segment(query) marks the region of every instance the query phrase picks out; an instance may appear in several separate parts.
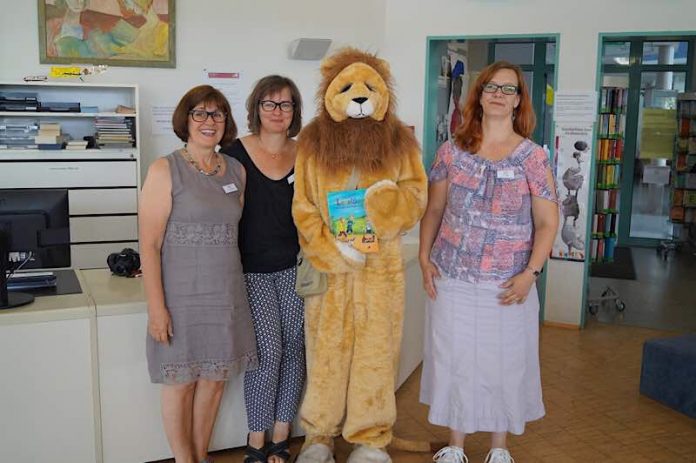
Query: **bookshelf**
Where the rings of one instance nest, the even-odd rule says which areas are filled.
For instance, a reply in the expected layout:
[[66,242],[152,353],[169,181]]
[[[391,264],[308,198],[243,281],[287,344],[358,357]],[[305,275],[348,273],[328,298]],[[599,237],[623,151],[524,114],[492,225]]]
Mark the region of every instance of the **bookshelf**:
[[140,184],[140,161],[138,87],[134,85],[82,83],[49,81],[45,82],[0,82],[0,189],[46,188],[67,188],[69,198],[71,265],[75,268],[105,268],[107,255],[127,247],[137,248],[137,201]]
[[619,217],[621,174],[623,157],[628,89],[620,87],[602,87],[600,91],[597,150],[595,161],[595,204],[592,223],[592,235],[590,253],[591,261],[599,263],[613,261],[614,249],[616,245]]
[[675,224],[691,226],[696,222],[696,93],[682,93],[677,96],[677,116],[678,130],[672,165],[672,187],[670,219]]

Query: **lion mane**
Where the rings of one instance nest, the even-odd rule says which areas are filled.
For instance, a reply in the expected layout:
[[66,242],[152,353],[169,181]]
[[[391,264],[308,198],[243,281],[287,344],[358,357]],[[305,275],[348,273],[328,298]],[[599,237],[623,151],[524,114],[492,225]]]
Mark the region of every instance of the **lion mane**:
[[[395,115],[395,101],[392,78],[387,63],[373,55],[353,48],[348,48],[338,52],[321,64],[322,79],[317,95],[317,117],[303,129],[298,138],[299,148],[315,157],[317,164],[330,171],[345,170],[353,166],[364,172],[375,172],[394,166],[400,158],[419,146],[411,129],[403,124]],[[358,119],[350,118],[340,121],[334,120],[327,110],[327,91],[336,92],[331,86],[332,82],[339,77],[344,70],[355,63],[363,63],[369,67],[347,83],[354,84],[376,78],[375,73],[382,79],[384,85],[374,86],[374,91],[385,92],[381,97],[389,99],[384,116],[381,120],[369,117]]]

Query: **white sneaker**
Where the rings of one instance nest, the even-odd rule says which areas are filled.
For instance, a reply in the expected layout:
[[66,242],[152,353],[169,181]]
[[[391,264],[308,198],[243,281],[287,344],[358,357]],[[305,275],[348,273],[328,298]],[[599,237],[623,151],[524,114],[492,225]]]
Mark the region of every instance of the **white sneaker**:
[[451,446],[446,446],[439,450],[433,457],[433,461],[436,463],[468,463],[468,459],[461,447]]
[[489,451],[483,463],[516,463],[512,457],[507,449],[499,448],[494,448]]

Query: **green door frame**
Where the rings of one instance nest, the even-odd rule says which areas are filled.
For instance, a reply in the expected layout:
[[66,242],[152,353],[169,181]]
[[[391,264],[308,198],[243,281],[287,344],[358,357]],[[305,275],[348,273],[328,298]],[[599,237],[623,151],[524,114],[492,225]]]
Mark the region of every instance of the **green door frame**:
[[[603,65],[603,43],[608,42],[624,42],[639,38],[650,39],[646,41],[659,41],[663,39],[671,40],[676,37],[680,37],[684,40],[690,40],[687,63],[694,63],[696,31],[673,31],[671,32],[642,32],[598,33],[595,88],[599,99],[604,72],[615,72],[626,73],[630,71],[626,65]],[[632,183],[635,152],[635,142],[638,118],[636,113],[632,118],[630,109],[627,109],[626,134],[625,144],[628,144],[629,120],[632,125],[633,135],[631,143],[631,172],[628,176],[627,169],[623,168],[622,175],[621,196],[632,193]],[[595,199],[596,169],[595,162],[592,162],[590,168],[590,191],[588,203],[587,223],[585,237],[591,237],[592,216],[595,206]],[[591,263],[589,257],[584,264],[582,302],[580,322],[581,328],[585,326],[587,301],[589,294],[589,283]],[[622,200],[619,213],[620,217],[625,214],[630,217],[632,206],[631,202]],[[624,244],[628,239],[628,235],[622,235],[621,225],[626,220],[620,220],[617,243]],[[639,105],[640,90],[634,91],[629,90],[629,105],[633,97]],[[637,53],[634,49],[634,44],[631,42],[629,66]],[[586,239],[585,248],[585,255],[590,256],[591,240]],[[653,70],[660,70],[660,65],[645,65],[646,69]],[[595,122],[593,132],[593,140],[597,139],[597,123]],[[635,69],[638,77],[638,90],[640,87],[640,76],[641,68]],[[624,191],[626,178],[631,179],[628,189]],[[687,85],[691,83],[690,70],[687,70]],[[596,159],[598,148],[595,143],[593,160]],[[638,57],[638,64],[642,59],[642,47],[641,53]],[[628,147],[624,145],[624,153],[629,153]],[[623,233],[630,233],[630,220],[629,218],[628,232]],[[648,244],[644,242],[635,245],[643,245]],[[628,209],[623,210],[626,202]],[[629,74],[629,88],[631,83]],[[624,156],[624,163],[628,157]]]
[[[559,60],[560,38],[560,33],[549,33],[547,34],[514,34],[492,35],[470,35],[426,36],[426,65],[424,95],[424,112],[422,142],[423,150],[423,160],[426,170],[431,166],[437,148],[435,137],[436,129],[437,101],[437,82],[441,67],[440,56],[437,51],[451,41],[476,40],[495,40],[499,43],[504,40],[519,42],[524,40],[550,42],[555,42],[556,46],[554,65],[546,65],[545,61],[546,55],[546,47],[535,47],[535,64],[538,64],[536,49],[543,49],[543,59],[540,63],[554,71],[554,89],[558,89],[558,73],[556,69]],[[543,272],[537,281],[540,303],[540,320],[544,319],[546,272]],[[550,161],[554,159],[554,143],[549,143]],[[555,127],[552,126],[550,139],[555,140]],[[542,92],[533,91],[534,95],[540,94],[545,95],[545,86]],[[534,84],[538,81],[535,73]]]
[[[617,239],[617,245],[628,246],[645,246],[654,247],[658,246],[661,240],[649,238],[631,238],[630,233],[633,190],[633,180],[636,166],[635,159],[638,135],[638,116],[640,109],[640,95],[642,72],[658,72],[663,71],[682,72],[686,73],[687,92],[691,79],[694,48],[696,48],[696,32],[688,33],[674,33],[656,32],[654,33],[640,33],[635,35],[626,33],[610,34],[600,34],[600,43],[598,61],[598,68],[602,70],[599,76],[599,91],[604,73],[619,73],[628,74],[629,80],[629,92],[626,116],[626,128],[624,136],[624,154],[622,166],[621,199],[619,213],[620,218]],[[663,41],[689,41],[687,64],[659,65],[650,64],[646,65],[642,64],[643,47],[644,42]],[[630,42],[629,65],[602,64],[602,60],[604,44],[613,42]]]

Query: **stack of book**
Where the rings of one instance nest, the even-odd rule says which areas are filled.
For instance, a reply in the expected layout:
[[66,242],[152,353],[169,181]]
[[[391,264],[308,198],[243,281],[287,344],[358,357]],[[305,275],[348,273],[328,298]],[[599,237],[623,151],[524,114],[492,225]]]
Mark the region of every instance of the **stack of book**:
[[35,142],[35,137],[38,133],[39,126],[37,122],[33,120],[4,119],[0,121],[0,149],[37,149]]
[[119,149],[132,148],[134,143],[133,122],[132,118],[120,117],[97,117],[95,121],[96,134],[95,138],[98,149]]
[[0,111],[38,111],[39,103],[37,99],[38,95],[37,93],[29,92],[0,92]]
[[61,133],[61,128],[60,123],[54,122],[41,122],[38,132],[34,139],[35,143],[40,150],[57,150],[63,148],[64,138]]

